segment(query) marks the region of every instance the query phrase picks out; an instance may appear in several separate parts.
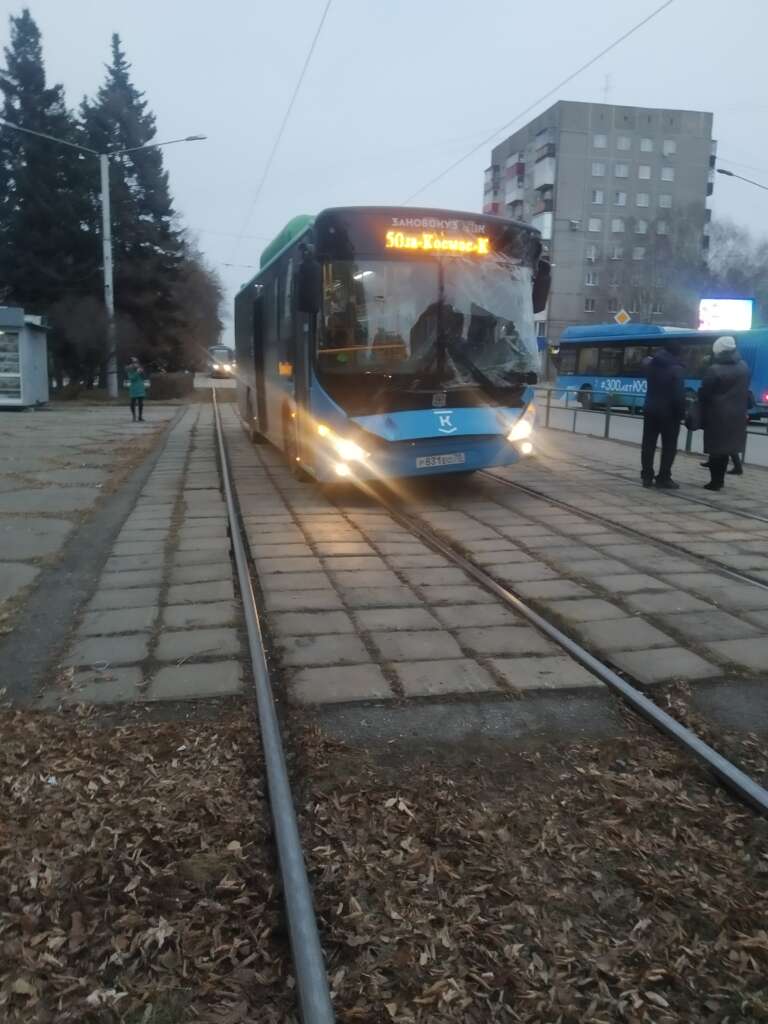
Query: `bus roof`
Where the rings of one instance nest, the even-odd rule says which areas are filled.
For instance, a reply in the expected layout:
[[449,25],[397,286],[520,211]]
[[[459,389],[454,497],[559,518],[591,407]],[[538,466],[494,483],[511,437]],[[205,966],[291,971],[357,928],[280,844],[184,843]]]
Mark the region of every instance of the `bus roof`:
[[622,342],[640,339],[653,339],[662,337],[699,338],[703,341],[712,340],[725,335],[732,335],[742,341],[753,340],[759,342],[768,341],[768,328],[759,328],[747,331],[727,330],[716,331],[708,330],[704,331],[694,328],[684,328],[650,324],[631,323],[623,326],[616,324],[574,325],[567,327],[561,335],[560,341],[586,344],[604,341]]

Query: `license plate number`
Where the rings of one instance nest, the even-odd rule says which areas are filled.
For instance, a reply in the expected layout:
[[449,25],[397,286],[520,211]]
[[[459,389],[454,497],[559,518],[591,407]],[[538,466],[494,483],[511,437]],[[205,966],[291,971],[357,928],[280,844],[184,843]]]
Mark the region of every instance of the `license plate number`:
[[416,460],[416,468],[431,468],[449,465],[465,464],[466,460],[466,454],[462,452],[439,455],[434,455],[419,457]]

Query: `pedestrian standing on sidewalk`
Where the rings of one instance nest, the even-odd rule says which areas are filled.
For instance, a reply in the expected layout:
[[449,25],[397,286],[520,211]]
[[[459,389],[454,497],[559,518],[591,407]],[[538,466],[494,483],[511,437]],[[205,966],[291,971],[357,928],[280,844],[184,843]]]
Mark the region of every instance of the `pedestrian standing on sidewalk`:
[[704,374],[698,396],[698,400],[704,434],[704,450],[709,456],[710,481],[704,488],[715,492],[722,489],[728,460],[732,453],[744,451],[746,443],[748,412],[750,403],[749,386],[750,372],[746,363],[740,358],[735,339],[728,335],[717,339],[713,346],[713,362]]
[[645,364],[647,380],[647,391],[644,406],[643,430],[641,456],[641,478],[644,487],[651,487],[654,482],[654,460],[657,443],[660,436],[662,449],[659,471],[655,479],[656,487],[664,489],[676,489],[680,486],[671,479],[671,471],[677,449],[677,443],[681,422],[685,414],[684,370],[679,342],[668,340]]
[[143,422],[143,410],[144,400],[146,393],[146,384],[144,371],[135,357],[132,357],[129,363],[127,374],[128,378],[130,406],[133,421]]

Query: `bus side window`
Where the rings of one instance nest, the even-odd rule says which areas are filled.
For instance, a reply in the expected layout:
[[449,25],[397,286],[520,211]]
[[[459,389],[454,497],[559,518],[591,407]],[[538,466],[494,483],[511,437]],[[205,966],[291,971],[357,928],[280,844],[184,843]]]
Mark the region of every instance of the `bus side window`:
[[601,376],[614,376],[621,373],[623,351],[621,347],[617,347],[603,346],[599,352],[599,372]]
[[560,374],[567,375],[572,375],[576,373],[577,355],[577,349],[565,346],[561,346],[559,357],[559,361],[558,370]]
[[644,346],[627,346],[624,350],[623,375],[628,376],[643,376],[645,372],[643,365],[643,360],[648,356],[648,349]]
[[597,374],[599,349],[593,346],[580,348],[578,364],[580,375],[593,375]]
[[288,259],[286,266],[282,288],[282,322],[280,330],[281,338],[281,356],[287,363],[294,364],[295,358],[294,317],[293,313],[294,303],[294,286],[293,259]]

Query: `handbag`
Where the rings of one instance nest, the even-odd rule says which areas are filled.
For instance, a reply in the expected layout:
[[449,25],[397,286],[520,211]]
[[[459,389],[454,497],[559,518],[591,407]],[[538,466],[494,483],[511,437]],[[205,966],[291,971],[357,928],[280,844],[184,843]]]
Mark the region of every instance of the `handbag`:
[[702,409],[698,399],[694,399],[690,404],[686,412],[684,423],[686,427],[689,431],[696,431],[702,429],[703,425]]

